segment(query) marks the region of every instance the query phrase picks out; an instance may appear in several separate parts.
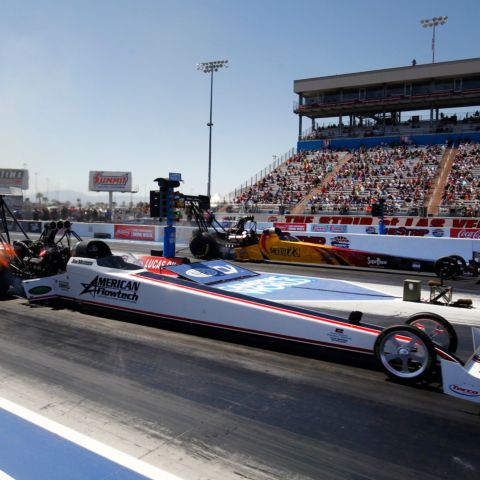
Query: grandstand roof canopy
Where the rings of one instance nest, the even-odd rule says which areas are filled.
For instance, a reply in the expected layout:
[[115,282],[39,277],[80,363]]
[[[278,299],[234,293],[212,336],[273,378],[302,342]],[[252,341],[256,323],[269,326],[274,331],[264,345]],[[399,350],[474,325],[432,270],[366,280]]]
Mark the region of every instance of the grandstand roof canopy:
[[407,111],[480,105],[480,58],[461,60],[410,66],[296,80],[294,82],[294,92],[299,95],[299,101],[295,108],[295,113],[312,118],[318,118],[349,114],[360,115],[378,114],[379,111]]

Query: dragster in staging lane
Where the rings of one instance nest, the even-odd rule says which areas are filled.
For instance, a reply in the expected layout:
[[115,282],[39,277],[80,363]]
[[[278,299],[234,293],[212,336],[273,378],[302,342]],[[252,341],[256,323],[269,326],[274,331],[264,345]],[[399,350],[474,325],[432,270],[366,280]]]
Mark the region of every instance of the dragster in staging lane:
[[457,340],[454,328],[443,317],[425,313],[414,315],[405,324],[383,328],[361,322],[359,318],[346,319],[286,304],[285,297],[302,288],[313,301],[321,290],[315,278],[254,272],[222,260],[170,265],[172,259],[165,259],[166,266],[149,270],[142,265],[128,262],[121,256],[113,255],[108,245],[99,239],[77,243],[64,271],[51,275],[22,281],[29,302],[47,302],[58,299],[144,316],[158,318],[160,327],[162,319],[234,331],[373,356],[388,376],[401,383],[412,384],[427,380],[435,369],[441,368],[444,393],[480,404],[480,329],[473,329],[475,350],[466,364],[454,356]]
[[[461,255],[451,254],[434,260],[416,257],[405,256],[352,249],[339,245],[327,245],[316,243],[314,237],[304,241],[289,233],[273,227],[264,229],[261,233],[257,233],[257,225],[253,216],[244,216],[227,229],[212,216],[210,212],[202,210],[194,197],[190,197],[190,204],[198,229],[194,231],[189,244],[190,250],[195,258],[203,260],[218,259],[261,262],[265,261],[353,267],[398,270],[435,273],[439,277],[445,279],[457,278],[465,274],[477,276],[480,272],[480,265],[476,258],[464,259]],[[204,217],[206,212],[211,221],[207,222]]]

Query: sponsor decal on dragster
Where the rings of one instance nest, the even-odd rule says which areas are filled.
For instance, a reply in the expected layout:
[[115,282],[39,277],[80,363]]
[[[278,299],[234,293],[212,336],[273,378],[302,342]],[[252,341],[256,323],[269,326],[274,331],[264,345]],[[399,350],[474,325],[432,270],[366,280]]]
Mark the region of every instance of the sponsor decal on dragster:
[[172,266],[170,266],[166,269],[198,283],[207,285],[219,282],[228,281],[249,277],[258,276],[259,274],[232,264],[219,260],[213,260],[215,261],[204,262],[200,262],[192,264],[187,264]]
[[86,260],[78,258],[73,258],[72,261],[73,264],[86,265],[90,266],[94,264],[93,260]]
[[46,294],[52,291],[52,288],[48,286],[44,285],[42,286],[37,286],[32,288],[28,290],[28,293],[33,296],[41,296]]
[[279,275],[273,275],[266,277],[258,278],[250,280],[245,280],[241,282],[236,282],[233,284],[226,284],[219,287],[221,289],[227,291],[243,294],[266,295],[276,291],[310,283],[314,280],[313,279],[302,277]]
[[100,297],[114,299],[127,302],[136,303],[139,297],[137,293],[140,286],[140,282],[102,277],[98,275],[89,283],[82,283],[83,289],[80,293],[80,295],[90,294],[93,298]]
[[348,238],[344,236],[337,236],[331,239],[331,245],[334,246],[345,248],[349,248],[350,243]]
[[476,397],[480,396],[480,391],[463,387],[459,385],[455,384],[451,384],[450,386],[449,384],[449,388],[453,393],[469,397]]
[[367,259],[367,265],[369,266],[382,267],[386,267],[388,263],[387,260],[385,260],[378,256],[376,257],[372,257],[368,256]]
[[343,328],[337,328],[333,331],[326,334],[332,342],[337,343],[349,343],[352,339],[349,335],[345,334]]
[[145,269],[155,272],[164,272],[165,267],[172,266],[180,264],[183,264],[183,259],[179,258],[172,258],[152,256],[141,256],[142,263]]
[[287,247],[277,246],[273,246],[269,248],[270,254],[275,255],[293,257],[300,257],[300,249],[297,247]]

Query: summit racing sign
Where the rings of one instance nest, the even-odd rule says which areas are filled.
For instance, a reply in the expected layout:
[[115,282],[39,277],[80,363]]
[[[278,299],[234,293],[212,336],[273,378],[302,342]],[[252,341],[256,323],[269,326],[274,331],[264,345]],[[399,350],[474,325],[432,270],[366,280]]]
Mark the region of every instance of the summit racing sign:
[[99,297],[113,299],[133,303],[137,302],[139,297],[137,293],[140,286],[140,282],[128,280],[108,278],[97,275],[90,283],[82,283],[83,289],[80,293],[80,295],[89,295],[94,298]]
[[99,171],[89,171],[89,191],[108,191],[131,192],[132,188],[132,177],[131,172],[100,171]]

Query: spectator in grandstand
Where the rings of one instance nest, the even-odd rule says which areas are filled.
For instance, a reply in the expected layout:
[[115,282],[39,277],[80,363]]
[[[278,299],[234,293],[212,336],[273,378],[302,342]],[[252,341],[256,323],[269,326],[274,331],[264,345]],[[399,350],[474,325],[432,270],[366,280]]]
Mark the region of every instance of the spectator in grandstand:
[[376,147],[367,150],[355,152],[350,161],[343,165],[337,175],[328,182],[322,185],[321,196],[312,199],[312,205],[330,205],[345,212],[346,207],[367,208],[377,196],[388,198],[392,208],[404,208],[413,203],[423,204],[425,193],[431,186],[431,181],[435,174],[443,149],[433,148],[425,149],[398,147],[394,149],[383,147]]
[[442,204],[462,211],[463,216],[478,215],[478,203],[480,200],[480,144],[472,143],[465,143],[458,146],[457,153],[444,188],[442,199]]
[[305,206],[311,212],[325,210],[368,213],[371,204],[379,198],[386,198],[386,207],[392,214],[399,210],[407,212],[409,208],[423,206],[445,148],[441,146],[424,147],[408,146],[389,147],[381,145],[368,149],[362,149],[354,152],[349,160],[332,176],[339,157],[339,153],[326,150],[301,152],[291,157],[283,164],[249,187],[235,199],[235,203],[242,206],[245,210],[263,208],[274,209],[280,207],[291,208],[299,202],[310,192],[311,197]]

